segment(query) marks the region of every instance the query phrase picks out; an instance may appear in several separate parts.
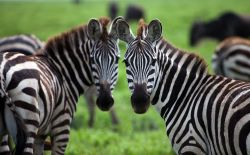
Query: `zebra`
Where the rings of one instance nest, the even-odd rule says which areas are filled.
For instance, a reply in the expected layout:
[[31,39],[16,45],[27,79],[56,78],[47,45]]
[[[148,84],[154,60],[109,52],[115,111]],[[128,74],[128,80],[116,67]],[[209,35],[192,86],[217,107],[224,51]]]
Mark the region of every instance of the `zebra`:
[[[14,52],[18,52],[22,53],[26,55],[31,55],[38,51],[39,50],[44,46],[44,42],[43,42],[34,35],[32,34],[18,34],[20,35],[16,35],[5,37],[0,39],[0,52],[5,52],[9,51]],[[8,143],[8,136],[6,133],[4,136],[3,134],[2,141],[0,147],[0,154],[10,154],[10,149]]]
[[[113,106],[114,100],[112,96],[112,92],[116,83],[118,75],[118,62],[120,55],[118,44],[118,38],[116,32],[116,21],[122,17],[115,18],[110,25],[110,29],[107,31],[107,27],[110,22],[108,18],[103,17],[99,19],[91,19],[87,25],[83,25],[50,39],[40,51],[34,55],[26,56],[20,53],[10,52],[0,53],[0,79],[1,77],[0,87],[1,101],[4,99],[9,102],[1,102],[4,109],[1,108],[3,115],[0,128],[1,134],[7,130],[11,135],[19,151],[15,153],[19,155],[22,151],[26,154],[42,154],[43,150],[44,141],[47,136],[51,136],[52,154],[64,154],[69,139],[70,125],[73,115],[76,110],[76,105],[78,97],[82,94],[90,87],[95,85],[98,95],[96,103],[99,108],[104,111],[108,111]],[[25,144],[22,142],[26,139]]]
[[43,42],[34,35],[32,34],[19,34],[21,35],[16,35],[5,37],[0,39],[0,52],[4,52],[9,51],[14,52],[18,52],[22,53],[26,55],[30,55],[35,53],[35,52],[39,50],[44,46],[44,42]]
[[[22,53],[26,55],[30,55],[34,54],[40,50],[41,50],[45,43],[38,38],[38,37],[33,34],[18,34],[20,35],[16,35],[5,37],[0,39],[0,52],[8,52],[6,51],[14,52],[18,52]],[[86,101],[89,114],[88,124],[89,128],[94,126],[95,118],[95,102],[94,100],[97,93],[95,88],[96,87],[92,86],[84,93],[84,97]],[[3,136],[2,141],[0,147],[0,155],[2,151],[6,154],[10,154],[10,149],[8,145],[8,136],[7,134]],[[119,124],[119,120],[113,107],[110,111],[110,115],[113,126]],[[51,146],[49,141],[46,141],[45,146],[45,150],[50,150]]]
[[217,47],[215,51],[212,56],[212,67],[215,73],[221,75],[235,79],[240,80],[246,81],[250,81],[250,42],[249,40],[238,37],[230,37],[221,42]]
[[129,88],[131,92],[131,103],[135,113],[142,114],[147,111],[151,103],[156,109],[165,122],[166,128],[166,132],[176,153],[179,154],[208,154],[213,155],[250,154],[250,84],[245,82],[209,74],[204,60],[194,54],[186,52],[175,47],[164,39],[161,35],[162,33],[162,26],[159,20],[151,20],[148,26],[141,21],[135,38],[131,32],[129,26],[124,20],[117,21],[117,30],[118,38],[124,41],[128,44],[126,52],[124,56],[124,62],[126,66],[126,72]]
[[[33,34],[20,34],[18,35],[11,36],[5,37],[0,39],[0,52],[4,52],[9,51],[14,52],[18,52],[22,53],[26,55],[30,55],[34,54],[39,51],[43,47],[45,43]],[[93,127],[94,126],[95,118],[95,98],[96,94],[97,94],[94,86],[85,91],[84,95],[85,101],[86,101],[89,114],[88,125],[89,127]],[[119,124],[119,120],[114,109],[112,108],[110,111],[110,115],[113,126]]]

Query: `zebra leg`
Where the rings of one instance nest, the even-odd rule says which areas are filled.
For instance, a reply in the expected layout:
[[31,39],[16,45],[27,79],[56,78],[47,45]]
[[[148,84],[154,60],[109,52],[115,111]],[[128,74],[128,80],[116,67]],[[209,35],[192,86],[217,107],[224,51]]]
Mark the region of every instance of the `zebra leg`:
[[119,124],[119,120],[113,107],[110,111],[110,114],[113,126],[114,125],[118,125]]
[[87,91],[85,95],[84,94],[86,101],[89,113],[89,117],[88,124],[89,127],[93,127],[95,118],[95,106],[94,95],[89,93],[91,92],[89,91]]
[[45,138],[40,136],[38,137],[36,137],[34,144],[34,148],[33,146],[34,150],[34,155],[43,155],[44,149],[44,145],[46,136]]
[[10,155],[11,153],[10,148],[8,144],[8,137],[9,137],[7,133],[6,128],[4,121],[4,106],[5,108],[4,104],[4,100],[3,102],[2,98],[0,98],[0,109],[1,107],[0,112],[1,110],[0,117],[0,138],[1,142],[0,147],[0,154],[3,155]]
[[[16,145],[16,152],[14,153],[15,155],[20,154],[20,153],[23,148],[23,155],[32,155],[33,153],[33,149],[35,138],[37,135],[39,123],[39,117],[38,113],[29,113],[28,115],[29,117],[27,118],[26,113],[22,113],[20,112],[19,111],[20,115],[18,115],[19,119],[25,122],[20,123],[19,121],[19,126],[16,120],[17,118],[17,116],[14,116],[14,115],[6,105],[5,110],[5,118],[6,126]],[[19,128],[25,129],[25,135],[19,135],[18,129],[19,130],[21,129]],[[18,141],[24,141],[24,144],[19,144]],[[25,137],[26,142],[21,138]],[[20,119],[22,118],[26,118],[26,119]],[[12,123],[15,122],[17,123]]]
[[10,155],[11,153],[10,148],[8,144],[8,137],[9,137],[5,129],[4,121],[2,117],[2,112],[0,115],[0,138],[1,142],[0,147],[0,154],[3,155]]
[[[38,123],[39,121],[35,119],[31,121],[31,124],[30,124],[26,122],[26,126],[28,131],[27,132],[27,137],[25,145],[25,147],[23,155],[33,155],[34,153],[34,148],[36,140],[38,129],[39,124],[33,123],[37,121]],[[30,115],[31,118],[35,118],[36,115]],[[19,154],[19,152],[15,153],[18,154]],[[37,148],[36,146],[35,148]]]
[[10,147],[9,146],[9,145],[8,141],[9,143],[8,139],[9,137],[7,133],[3,135],[2,138],[2,139],[0,147],[0,154],[3,155],[11,155]]
[[52,151],[52,155],[64,155],[67,146],[68,140],[69,142],[70,126],[71,118],[68,117],[71,117],[67,114],[66,114],[58,117],[58,120],[55,120],[52,124],[51,137]]

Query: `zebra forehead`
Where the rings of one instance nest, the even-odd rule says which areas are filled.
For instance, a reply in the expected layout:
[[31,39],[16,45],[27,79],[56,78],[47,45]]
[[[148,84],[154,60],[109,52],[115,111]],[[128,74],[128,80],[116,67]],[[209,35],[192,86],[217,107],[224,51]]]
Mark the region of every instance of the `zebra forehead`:
[[127,51],[124,56],[126,60],[127,59],[129,58],[127,57],[139,57],[141,58],[145,56],[148,57],[153,57],[154,55],[154,53],[147,47],[145,47],[146,45],[143,47],[141,44],[139,47],[137,42],[134,46],[130,46],[132,47],[128,50]]
[[139,39],[141,38],[136,38],[133,44],[132,43],[130,47],[130,51],[135,52],[143,53],[148,52],[150,52],[152,48],[151,47],[146,41]]

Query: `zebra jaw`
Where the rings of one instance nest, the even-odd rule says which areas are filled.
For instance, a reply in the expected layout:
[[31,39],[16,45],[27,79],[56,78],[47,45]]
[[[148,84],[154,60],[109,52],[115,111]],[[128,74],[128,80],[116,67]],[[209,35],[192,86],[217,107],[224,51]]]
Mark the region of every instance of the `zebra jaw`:
[[110,84],[106,83],[102,83],[104,84],[100,84],[100,88],[98,97],[96,103],[100,110],[105,111],[106,111],[110,110],[114,103],[114,100],[112,96],[111,97],[111,93]]
[[131,103],[135,113],[139,114],[143,114],[143,113],[147,112],[148,109],[150,105],[150,95],[147,93],[146,84],[135,84],[134,86],[134,90],[132,95],[131,98]]

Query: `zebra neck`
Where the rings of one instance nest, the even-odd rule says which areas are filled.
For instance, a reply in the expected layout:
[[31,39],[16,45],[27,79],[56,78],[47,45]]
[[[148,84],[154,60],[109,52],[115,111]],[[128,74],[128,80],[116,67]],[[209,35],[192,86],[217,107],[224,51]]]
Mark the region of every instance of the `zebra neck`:
[[88,38],[85,31],[85,27],[80,27],[80,28],[72,30],[57,37],[50,39],[46,45],[44,49],[44,53],[51,61],[51,63],[58,72],[59,73],[58,78],[61,79],[61,85],[64,85],[65,90],[74,101],[77,101],[78,97],[86,90],[87,90],[89,86],[93,84],[92,74],[90,68],[89,49],[92,49],[93,41]]
[[192,96],[193,90],[201,85],[201,82],[207,75],[206,65],[204,64],[203,60],[196,55],[180,51],[179,49],[174,48],[169,45],[165,45],[158,49],[160,53],[158,58],[159,66],[159,73],[152,95],[151,94],[152,103],[156,108],[162,117],[166,122],[170,120],[175,115],[177,111],[183,108],[189,104],[189,98]]

